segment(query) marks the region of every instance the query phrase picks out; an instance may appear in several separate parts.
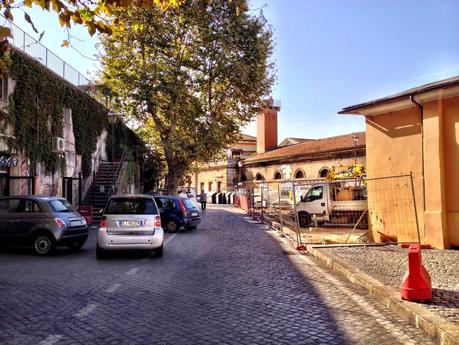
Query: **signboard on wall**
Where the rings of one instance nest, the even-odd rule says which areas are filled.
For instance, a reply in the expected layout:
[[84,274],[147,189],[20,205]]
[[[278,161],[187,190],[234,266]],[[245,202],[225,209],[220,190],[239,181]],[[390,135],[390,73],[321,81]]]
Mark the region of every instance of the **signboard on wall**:
[[18,159],[13,159],[10,155],[6,154],[0,154],[0,169],[11,168],[13,168],[17,166],[18,164]]

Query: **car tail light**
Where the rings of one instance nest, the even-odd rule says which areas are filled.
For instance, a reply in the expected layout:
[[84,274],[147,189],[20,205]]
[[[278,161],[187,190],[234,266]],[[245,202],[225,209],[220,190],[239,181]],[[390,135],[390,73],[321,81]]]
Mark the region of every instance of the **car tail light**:
[[99,228],[107,228],[108,226],[108,222],[106,218],[104,216],[101,220]]
[[182,199],[179,199],[179,202],[181,210],[184,216],[186,216],[187,212],[185,205]]
[[161,226],[161,220],[160,216],[155,216],[155,228],[160,228]]
[[67,226],[66,225],[64,221],[60,218],[55,218],[55,221],[57,225],[59,228],[63,228]]

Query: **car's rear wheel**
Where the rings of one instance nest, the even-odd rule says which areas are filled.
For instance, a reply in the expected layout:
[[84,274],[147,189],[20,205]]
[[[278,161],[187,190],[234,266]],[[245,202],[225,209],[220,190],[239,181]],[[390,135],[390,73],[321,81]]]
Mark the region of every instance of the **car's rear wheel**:
[[36,235],[33,240],[33,249],[35,254],[42,256],[50,255],[55,249],[56,245],[54,238],[49,234],[43,233],[39,233],[41,234]]
[[106,250],[103,249],[98,246],[96,248],[96,258],[99,259],[103,259],[107,258],[108,255]]
[[174,233],[172,232],[177,232],[179,227],[177,223],[176,222],[171,220],[172,221],[168,221],[166,225],[166,230],[169,232]]
[[163,257],[164,247],[162,244],[160,248],[155,249],[154,253],[154,257],[158,258]]
[[80,250],[83,246],[85,244],[86,240],[79,240],[81,241],[72,242],[67,244],[67,248],[71,251],[76,251]]

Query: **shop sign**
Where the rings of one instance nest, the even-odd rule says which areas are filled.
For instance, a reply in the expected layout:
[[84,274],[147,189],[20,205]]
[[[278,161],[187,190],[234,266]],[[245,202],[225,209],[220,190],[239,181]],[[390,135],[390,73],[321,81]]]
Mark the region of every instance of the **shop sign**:
[[5,155],[0,155],[0,168],[13,168],[17,166],[18,164],[18,159],[13,159],[12,157]]

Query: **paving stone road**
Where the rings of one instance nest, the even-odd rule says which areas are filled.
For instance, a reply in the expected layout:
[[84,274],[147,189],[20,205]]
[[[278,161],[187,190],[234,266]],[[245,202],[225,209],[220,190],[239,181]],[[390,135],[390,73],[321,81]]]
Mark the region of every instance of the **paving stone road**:
[[157,259],[142,255],[122,255],[98,262],[95,257],[96,230],[92,230],[90,239],[80,252],[72,253],[62,250],[52,257],[42,258],[31,255],[27,250],[3,249],[0,254],[0,344],[156,344],[160,345],[203,344],[434,344],[435,342],[421,331],[409,325],[376,301],[364,290],[350,284],[310,256],[299,255],[288,246],[279,242],[275,232],[263,230],[259,225],[250,223],[237,209],[210,206],[199,229],[167,236],[164,257]]

